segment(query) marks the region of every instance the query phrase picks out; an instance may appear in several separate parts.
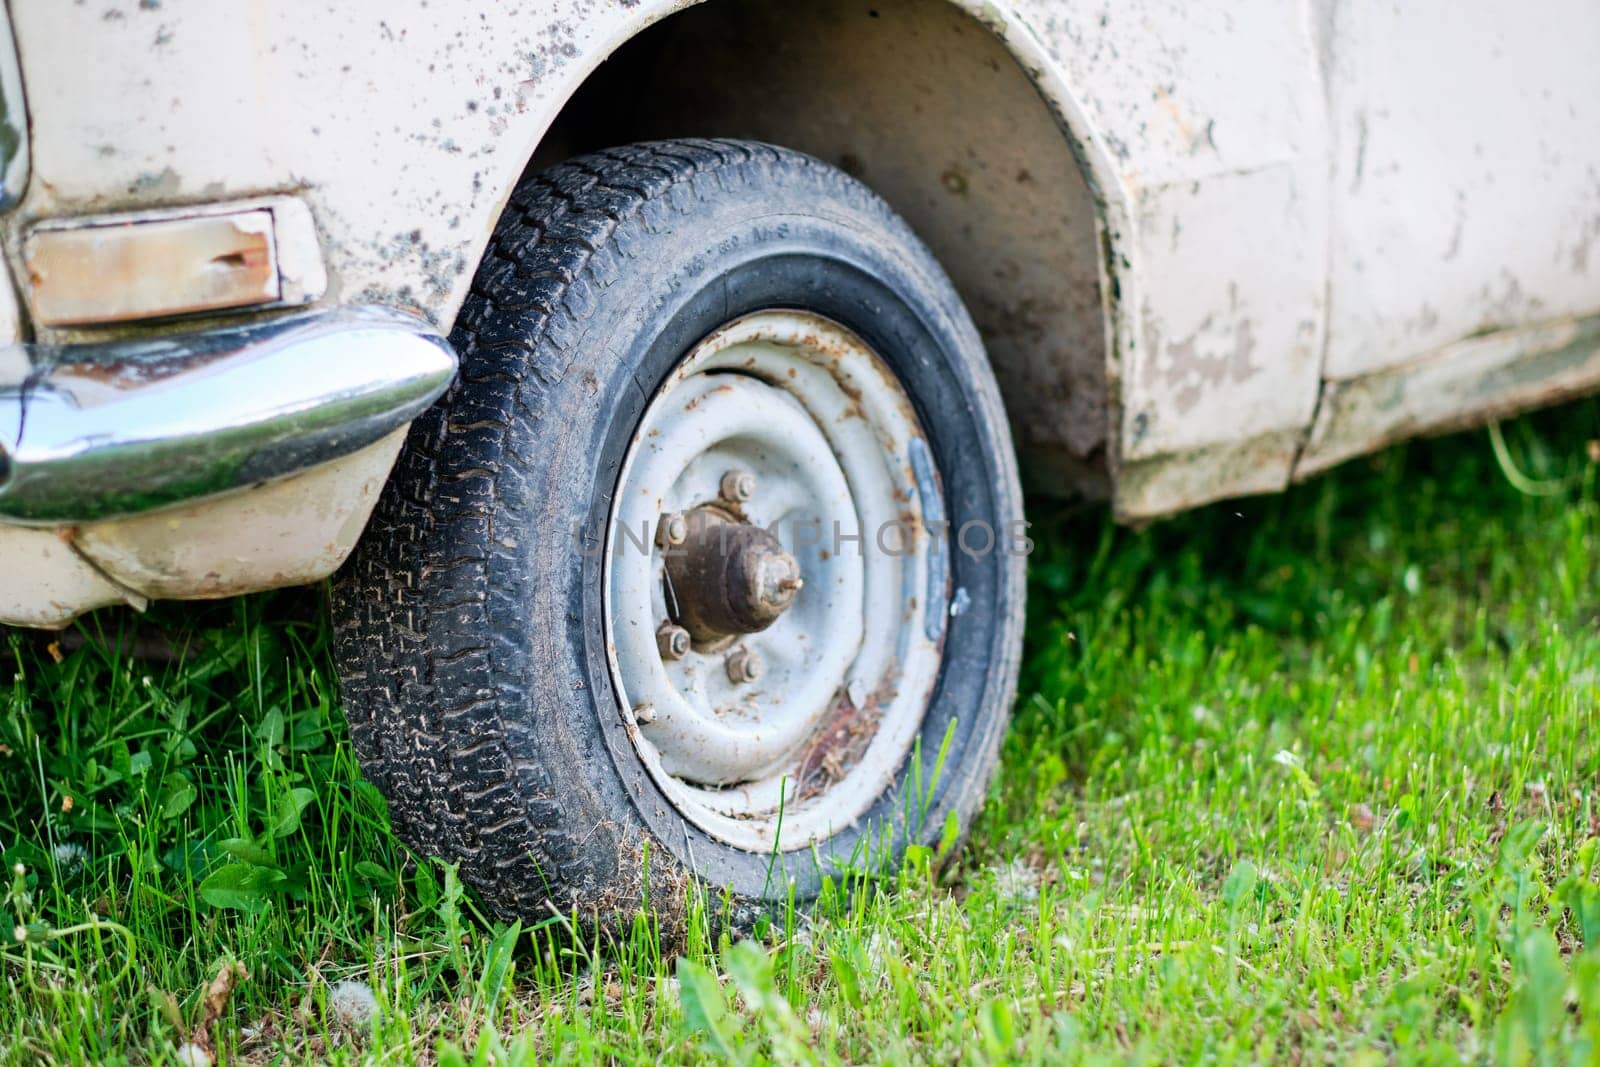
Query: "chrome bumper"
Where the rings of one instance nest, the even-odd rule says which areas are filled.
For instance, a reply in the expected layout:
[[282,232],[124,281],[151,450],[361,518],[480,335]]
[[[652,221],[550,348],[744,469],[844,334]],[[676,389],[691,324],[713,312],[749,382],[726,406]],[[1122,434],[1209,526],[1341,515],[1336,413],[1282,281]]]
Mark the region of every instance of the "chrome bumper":
[[455,372],[456,358],[447,340],[421,319],[386,308],[345,308],[155,339],[58,346],[15,345],[0,349],[0,522],[56,526],[126,516],[228,492],[300,472],[354,453],[402,427],[429,406],[447,387]]

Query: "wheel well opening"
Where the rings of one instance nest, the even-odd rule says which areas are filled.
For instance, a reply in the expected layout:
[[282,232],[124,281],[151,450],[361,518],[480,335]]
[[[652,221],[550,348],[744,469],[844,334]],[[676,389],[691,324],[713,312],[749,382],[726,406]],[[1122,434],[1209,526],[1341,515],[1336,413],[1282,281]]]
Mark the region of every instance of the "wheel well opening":
[[1094,200],[1053,111],[1005,45],[988,28],[947,0],[708,0],[654,24],[621,47],[586,80],[558,115],[533,156],[532,170],[614,144],[681,136],[753,138],[804,151],[839,166],[871,187],[905,217],[949,273],[979,328],[998,376],[1027,484],[1042,491],[1104,495],[1107,418],[1106,347]]

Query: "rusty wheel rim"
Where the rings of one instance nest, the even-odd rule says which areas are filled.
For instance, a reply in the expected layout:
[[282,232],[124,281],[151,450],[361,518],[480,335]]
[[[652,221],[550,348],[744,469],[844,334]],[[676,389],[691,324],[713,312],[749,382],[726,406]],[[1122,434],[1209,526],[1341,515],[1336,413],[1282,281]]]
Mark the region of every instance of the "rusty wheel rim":
[[684,358],[651,400],[624,462],[604,544],[605,620],[612,678],[633,743],[656,785],[684,817],[723,843],[754,851],[801,849],[854,823],[896,780],[938,679],[943,639],[943,613],[949,570],[943,501],[926,439],[909,398],[887,364],[858,337],[827,319],[797,311],[764,311],[740,318],[711,334]]

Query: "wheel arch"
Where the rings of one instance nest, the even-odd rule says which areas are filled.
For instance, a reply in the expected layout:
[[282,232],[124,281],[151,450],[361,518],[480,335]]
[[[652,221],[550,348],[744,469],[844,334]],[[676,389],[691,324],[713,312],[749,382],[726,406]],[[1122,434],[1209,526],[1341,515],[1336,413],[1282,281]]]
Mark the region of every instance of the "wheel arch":
[[640,5],[635,18],[570,84],[533,151],[531,170],[610,144],[682,136],[727,136],[765,140],[814,155],[857,175],[906,218],[949,272],[982,333],[1002,389],[1027,480],[1038,490],[1099,496],[1108,494],[1108,443],[1115,440],[1117,360],[1134,278],[1128,203],[1109,149],[1044,44],[1008,5],[976,0],[828,0],[797,6],[773,0],[699,0],[689,5],[663,1]]

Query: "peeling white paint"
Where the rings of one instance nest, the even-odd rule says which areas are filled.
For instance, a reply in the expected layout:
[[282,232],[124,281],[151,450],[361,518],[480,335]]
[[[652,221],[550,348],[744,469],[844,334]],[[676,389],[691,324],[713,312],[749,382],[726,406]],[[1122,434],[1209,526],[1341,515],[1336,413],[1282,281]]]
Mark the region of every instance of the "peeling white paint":
[[104,577],[71,549],[68,536],[56,530],[35,529],[0,524],[0,559],[4,565],[4,574],[0,578],[0,624],[47,628],[63,626],[80,613],[98,607],[137,600]]
[[[1245,1],[1221,6],[1167,0],[950,0],[1001,43],[1051,107],[1084,181],[1058,196],[1027,190],[1008,205],[994,174],[911,170],[941,136],[1036,138],[1036,123],[976,129],[969,114],[940,125],[948,105],[897,113],[864,91],[816,114],[784,113],[781,126],[819,154],[852,141],[886,147],[881,179],[947,262],[980,319],[1015,315],[1016,331],[988,331],[1021,441],[1067,442],[1083,462],[1108,468],[1119,515],[1141,519],[1233,494],[1274,490],[1300,475],[1395,438],[1596,388],[1592,375],[1549,358],[1562,324],[1600,312],[1600,26],[1600,9],[1585,0],[1557,0],[1533,13],[1486,1],[1393,7],[1374,0]],[[14,0],[11,5],[31,105],[33,177],[21,206],[3,224],[10,267],[20,266],[21,234],[44,219],[291,193],[308,207],[328,263],[327,302],[383,301],[450,323],[505,199],[563,105],[602,60],[636,33],[692,4],[684,0],[534,0],[514,6],[416,0],[323,6],[120,0],[93,5]],[[1052,256],[1018,228],[1053,205],[1094,212],[1095,245]],[[1050,374],[1095,317],[1104,375]],[[1448,383],[1449,411],[1412,389],[1401,407],[1383,406],[1403,381]],[[747,43],[752,62],[797,48],[777,29]],[[1021,168],[1050,154],[1020,143],[1002,162]],[[757,97],[740,102],[747,117],[786,103]],[[815,65],[817,77],[847,74],[849,57]],[[16,331],[17,314],[0,296],[0,334]],[[939,49],[906,45],[905,63],[929,62]],[[1050,475],[1082,485],[1083,469],[1064,463]],[[1093,262],[1101,306],[1082,299]],[[1050,276],[1072,277],[1075,295],[1050,289]],[[1519,372],[1515,381],[1482,372],[1493,362]],[[1006,271],[1026,298],[1007,306]],[[950,190],[966,181],[974,194],[957,203]],[[1087,225],[1057,228],[1081,242]]]
[[1333,224],[1327,378],[1344,380],[1398,366],[1471,336],[1600,311],[1600,62],[1600,7],[1591,0],[1551,0],[1529,7],[1488,0],[1462,0],[1449,4],[1396,4],[1380,0],[1338,0],[1329,87],[1336,146],[1331,157]]
[[1346,381],[1329,383],[1308,443],[1295,474],[1304,478],[1384,444],[1425,433],[1437,433],[1592,392],[1600,387],[1600,317],[1541,324],[1470,339],[1440,349],[1428,357]]

